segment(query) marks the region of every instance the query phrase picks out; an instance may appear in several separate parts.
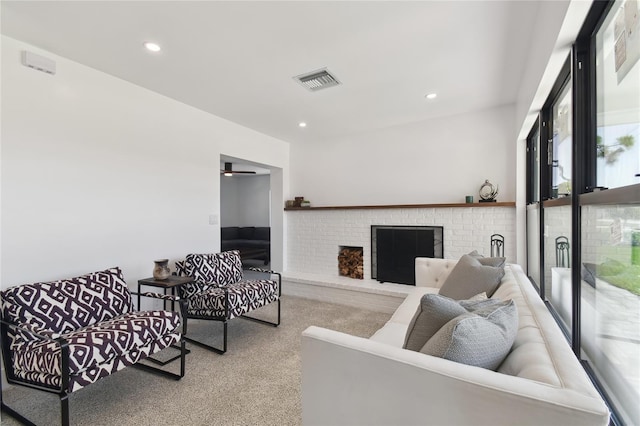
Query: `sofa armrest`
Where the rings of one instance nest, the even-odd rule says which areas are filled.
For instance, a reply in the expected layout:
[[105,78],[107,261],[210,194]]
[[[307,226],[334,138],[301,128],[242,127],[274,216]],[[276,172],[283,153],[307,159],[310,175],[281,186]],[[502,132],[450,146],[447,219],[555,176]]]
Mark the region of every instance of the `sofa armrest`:
[[66,343],[61,334],[46,330],[28,323],[19,324],[19,325],[2,319],[0,322],[10,328],[16,331],[20,331],[28,334],[32,336],[37,340],[44,340],[52,342]]
[[256,272],[264,273],[269,274],[280,275],[280,273],[272,270],[262,269],[263,268],[249,267],[244,269],[246,270]]
[[415,260],[415,280],[416,286],[440,288],[445,281],[456,264],[458,260],[421,257],[417,257]]
[[250,268],[246,268],[246,270],[273,275],[277,275],[278,277],[278,290],[279,296],[281,296],[282,278],[282,277],[281,273],[275,271],[258,268],[252,267],[248,267]]
[[380,425],[385,424],[404,425],[427,424],[450,425],[470,424],[513,425],[607,425],[608,413],[601,402],[567,389],[557,388],[529,380],[457,363],[334,331],[317,327],[309,327],[302,334],[302,399],[303,425]]
[[[62,335],[44,330],[29,324],[24,324],[18,325],[0,318],[0,322],[5,329],[5,327],[28,334],[35,339],[57,344],[60,348],[61,353],[60,360],[60,391],[64,390],[66,392],[69,388],[69,362],[70,354],[69,343]],[[4,364],[9,368],[6,372],[8,378],[12,378],[15,373],[10,362]],[[2,342],[2,346],[10,344],[7,342]],[[3,352],[5,350],[3,346]]]
[[186,304],[186,300],[178,296],[164,294],[152,292],[145,292],[141,293],[135,292],[131,292],[132,295],[140,295],[138,296],[153,298],[162,300],[164,302],[165,301],[178,302],[179,306],[179,310],[177,311],[180,317],[180,322],[182,326],[183,334],[186,334],[187,329],[187,325],[185,320]]
[[135,292],[131,292],[132,295],[140,295],[140,296],[153,298],[171,301],[179,301],[182,299],[178,296],[177,296],[152,292],[140,292],[142,293]]

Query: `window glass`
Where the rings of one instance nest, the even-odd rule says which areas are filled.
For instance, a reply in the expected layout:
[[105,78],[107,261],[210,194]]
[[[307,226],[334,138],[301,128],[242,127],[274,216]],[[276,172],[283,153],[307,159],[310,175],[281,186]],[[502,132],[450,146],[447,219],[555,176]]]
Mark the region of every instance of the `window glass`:
[[626,424],[640,426],[640,204],[625,205],[588,205],[582,207],[581,322],[581,345],[584,353]]
[[540,134],[539,129],[536,129],[534,133],[530,142],[531,168],[531,174],[530,179],[532,180],[531,189],[531,198],[530,202],[535,202],[539,201],[540,185]]
[[571,329],[572,319],[571,254],[572,224],[571,205],[544,207],[544,262],[545,284],[545,299],[549,301],[560,317],[568,333]]
[[552,110],[553,134],[552,180],[552,198],[567,196],[571,194],[572,153],[572,104],[571,99],[572,93],[570,85],[566,84],[562,90],[558,99],[553,105]]
[[540,207],[538,203],[533,203],[527,206],[526,214],[527,230],[527,273],[539,289],[540,285],[540,242],[539,238],[540,232],[540,221],[539,217],[540,213]]
[[616,1],[596,35],[597,133],[597,186],[612,188],[624,186],[640,182],[640,178],[636,176],[640,171],[640,25],[639,1],[635,0]]

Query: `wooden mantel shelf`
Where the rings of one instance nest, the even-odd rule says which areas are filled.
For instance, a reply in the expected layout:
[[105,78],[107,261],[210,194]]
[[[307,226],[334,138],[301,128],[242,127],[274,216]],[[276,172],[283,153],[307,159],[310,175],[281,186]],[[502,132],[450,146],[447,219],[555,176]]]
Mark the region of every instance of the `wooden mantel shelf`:
[[515,207],[515,202],[486,202],[482,203],[456,203],[434,204],[415,204],[393,205],[380,205],[358,206],[331,206],[309,207],[289,207],[283,209],[286,211],[298,211],[321,210],[346,210],[369,209],[396,209],[419,208],[461,208],[494,207]]

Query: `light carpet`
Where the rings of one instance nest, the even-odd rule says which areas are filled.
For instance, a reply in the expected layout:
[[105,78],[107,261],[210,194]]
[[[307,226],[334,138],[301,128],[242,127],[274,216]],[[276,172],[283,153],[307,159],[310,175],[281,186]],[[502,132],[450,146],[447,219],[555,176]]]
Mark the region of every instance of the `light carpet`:
[[[186,375],[181,381],[177,381],[129,367],[70,395],[70,421],[75,425],[301,425],[301,332],[311,324],[368,338],[389,319],[390,315],[341,305],[321,302],[290,296],[282,296],[282,324],[277,328],[241,319],[229,321],[228,353],[219,355],[188,343],[187,347],[192,350],[186,359]],[[59,425],[59,399],[56,395],[15,386],[5,391],[4,401],[39,425]],[[209,321],[189,321],[189,334],[200,337],[212,335],[221,337],[221,324]],[[256,311],[254,316],[269,319],[275,318],[277,305],[273,304]],[[16,420],[2,413],[2,425],[19,425]],[[177,361],[167,366],[176,373],[179,366]],[[219,344],[221,339],[208,342]]]

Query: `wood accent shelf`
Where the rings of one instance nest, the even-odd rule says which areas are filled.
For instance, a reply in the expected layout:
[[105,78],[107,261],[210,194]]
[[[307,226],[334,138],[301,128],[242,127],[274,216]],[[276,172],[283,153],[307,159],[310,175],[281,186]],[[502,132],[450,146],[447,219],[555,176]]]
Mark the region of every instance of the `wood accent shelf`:
[[456,208],[499,207],[515,207],[515,202],[481,202],[476,203],[455,203],[433,204],[415,204],[393,205],[380,205],[358,206],[332,206],[310,207],[288,207],[284,208],[284,211],[299,211],[322,210],[359,210],[382,209],[396,209],[419,208]]

